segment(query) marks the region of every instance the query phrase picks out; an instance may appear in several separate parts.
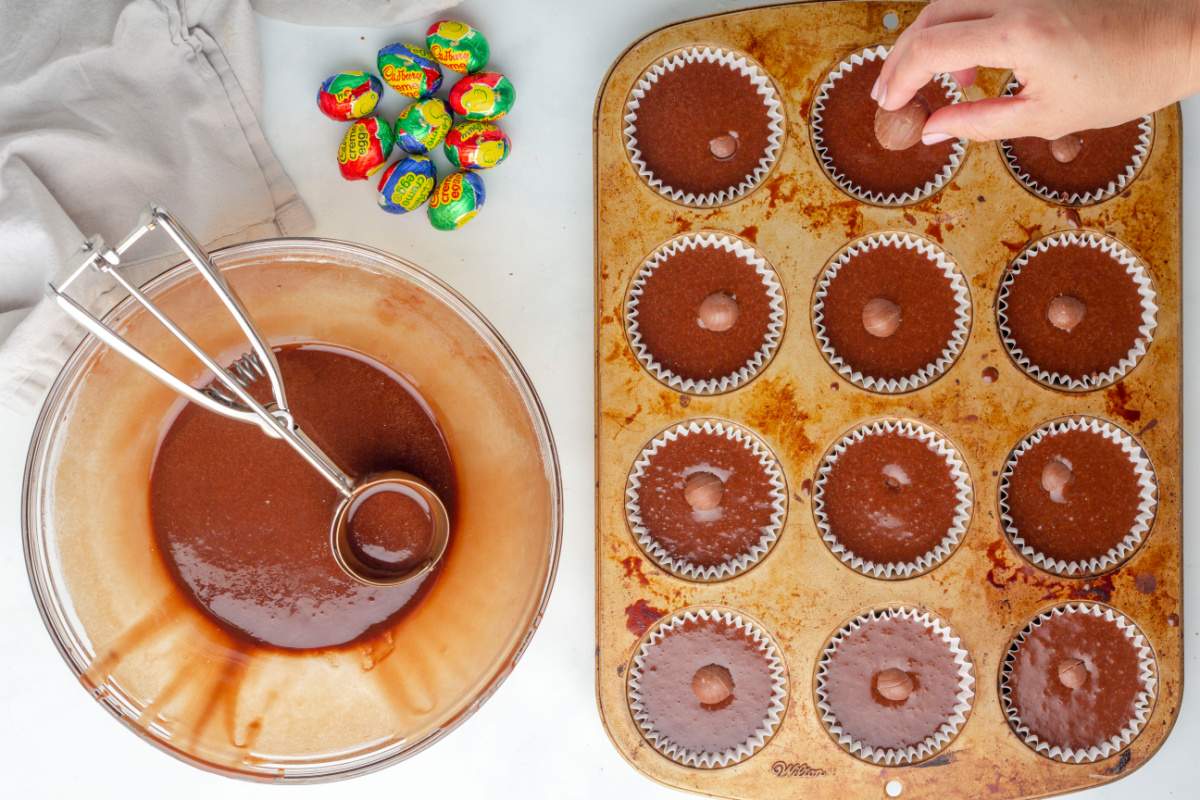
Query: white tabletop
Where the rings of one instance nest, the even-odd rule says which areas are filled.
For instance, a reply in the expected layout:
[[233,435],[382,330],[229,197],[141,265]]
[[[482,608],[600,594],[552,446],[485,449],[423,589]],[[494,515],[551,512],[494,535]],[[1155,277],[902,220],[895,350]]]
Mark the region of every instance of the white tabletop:
[[[444,797],[681,797],[630,768],[608,741],[596,709],[594,679],[592,114],[595,96],[606,70],[629,43],[663,24],[756,3],[727,0],[610,0],[579,2],[469,0],[456,14],[485,30],[493,47],[493,65],[512,77],[521,95],[515,112],[504,124],[515,145],[506,165],[487,174],[488,206],[469,226],[451,235],[431,229],[423,213],[395,218],[378,212],[368,186],[339,180],[333,157],[343,129],[316,116],[311,99],[320,79],[339,68],[372,66],[376,49],[388,41],[421,39],[428,22],[396,29],[312,28],[259,19],[266,92],[262,119],[269,140],[316,217],[316,235],[356,241],[401,254],[439,275],[471,299],[505,336],[530,373],[548,412],[560,454],[565,492],[565,536],[558,578],[544,622],[516,671],[473,718],[434,747],[407,762],[354,781],[296,788],[291,795],[326,798],[359,796]],[[0,417],[0,512],[9,525],[0,553],[0,745],[5,767],[0,792],[10,797],[107,797],[261,798],[276,790],[210,775],[175,761],[121,728],[77,683],[53,647],[33,604],[20,551],[18,513],[24,451],[34,419]],[[1152,762],[1119,782],[1087,794],[1087,798],[1195,797],[1194,756],[1200,743],[1200,692],[1186,693],[1176,729]],[[1191,674],[1200,675],[1200,563],[1191,529],[1192,547],[1186,560],[1186,661]],[[1184,209],[1185,254],[1200,252],[1200,216],[1193,204]],[[1200,189],[1200,152],[1186,158],[1184,182],[1189,199]],[[1187,413],[1185,452],[1200,452],[1194,399]],[[1183,105],[1187,128],[1200,123],[1200,100]],[[1187,397],[1198,398],[1195,368],[1185,371]],[[1193,330],[1185,336],[1191,367],[1200,351]],[[1185,305],[1197,308],[1196,281],[1185,282]],[[1188,468],[1185,494],[1198,498],[1194,468]],[[399,108],[391,92],[383,107],[389,117]]]

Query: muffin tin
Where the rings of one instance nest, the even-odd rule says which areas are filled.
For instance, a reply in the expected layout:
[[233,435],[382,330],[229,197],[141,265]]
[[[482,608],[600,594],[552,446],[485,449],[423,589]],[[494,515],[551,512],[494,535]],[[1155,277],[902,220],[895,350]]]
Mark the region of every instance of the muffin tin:
[[[604,724],[621,754],[648,777],[674,787],[722,797],[998,797],[1042,797],[1113,781],[1145,763],[1164,741],[1177,715],[1182,683],[1180,118],[1177,106],[1155,113],[1153,143],[1140,175],[1115,198],[1079,209],[1043,201],[1013,178],[996,143],[970,143],[958,172],[942,191],[914,205],[892,208],[863,203],[840,190],[824,172],[810,140],[809,107],[830,70],[851,52],[889,43],[921,11],[922,3],[816,2],[721,14],[663,28],[632,45],[613,66],[598,96],[595,125],[597,442],[597,693]],[[645,556],[627,520],[625,494],[631,469],[646,444],[680,422],[728,419],[758,435],[778,458],[789,489],[786,523],[774,547],[753,568],[725,580],[705,582],[670,574]],[[1038,237],[1072,229],[1108,233],[1136,253],[1148,268],[1159,308],[1153,342],[1140,362],[1117,383],[1091,391],[1069,392],[1041,385],[1012,362],[997,332],[996,296],[1007,265]],[[645,370],[630,345],[624,313],[631,282],[649,255],[676,235],[707,232],[739,236],[774,266],[789,312],[777,352],[759,374],[727,392],[706,395],[674,391]],[[668,54],[693,47],[712,47],[746,55],[766,72],[781,95],[787,130],[777,164],[761,185],[733,203],[706,209],[676,203],[648,187],[629,158],[622,133],[629,94],[645,70]],[[931,239],[952,257],[968,283],[973,317],[966,345],[941,378],[904,394],[878,394],[857,386],[826,363],[813,332],[811,305],[814,289],[830,258],[858,237],[878,233],[912,233]],[[774,736],[755,754],[727,767],[685,766],[663,756],[642,736],[628,702],[628,674],[633,657],[658,619],[694,607],[725,608],[757,620],[777,644],[789,676],[787,708]],[[858,425],[884,419],[912,420],[939,432],[961,453],[971,480],[975,507],[962,542],[942,563],[922,575],[902,580],[868,577],[842,564],[820,539],[812,507],[812,488],[822,458],[832,444]],[[1130,433],[1144,449],[1158,477],[1158,504],[1153,524],[1137,552],[1111,572],[1083,579],[1054,575],[1027,561],[1003,533],[998,503],[999,477],[1014,446],[1047,421],[1083,414],[1099,417]],[[913,765],[867,764],[843,750],[822,726],[813,687],[823,647],[840,627],[863,613],[898,605],[927,610],[953,627],[974,666],[975,696],[964,725],[947,748]],[[1009,727],[999,693],[1000,665],[1013,639],[1037,615],[1071,600],[1101,603],[1118,610],[1139,626],[1157,662],[1156,699],[1144,726],[1130,746],[1092,763],[1062,763],[1028,747]],[[984,69],[967,99],[1001,94],[1008,76]]]

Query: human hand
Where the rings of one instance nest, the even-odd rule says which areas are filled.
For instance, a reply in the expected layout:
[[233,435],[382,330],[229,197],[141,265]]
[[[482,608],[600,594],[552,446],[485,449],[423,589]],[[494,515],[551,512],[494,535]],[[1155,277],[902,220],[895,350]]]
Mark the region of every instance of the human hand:
[[1022,87],[1019,96],[992,98],[946,106],[933,113],[923,128],[922,141],[929,145],[955,138],[983,140],[1029,136],[1053,139],[1078,131],[1115,126],[1173,103],[1200,87],[1200,0],[933,0],[897,40],[872,91],[872,97],[887,111],[902,107],[937,73],[950,72],[964,87],[974,82],[976,67],[1010,68]]

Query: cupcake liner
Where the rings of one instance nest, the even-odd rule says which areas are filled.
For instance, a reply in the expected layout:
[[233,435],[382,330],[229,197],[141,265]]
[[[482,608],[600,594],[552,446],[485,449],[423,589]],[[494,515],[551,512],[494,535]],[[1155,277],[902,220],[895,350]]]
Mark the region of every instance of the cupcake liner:
[[[941,190],[952,178],[961,164],[967,150],[967,140],[960,139],[954,144],[949,160],[938,176],[919,187],[901,194],[870,191],[852,181],[838,169],[824,143],[824,132],[822,116],[829,94],[834,84],[848,72],[865,63],[885,59],[890,51],[890,46],[878,45],[853,53],[829,73],[815,94],[810,110],[810,125],[812,142],[819,162],[827,175],[842,191],[863,202],[881,206],[904,206],[920,202]],[[933,79],[945,89],[946,97],[954,103],[962,102],[965,97],[950,74],[937,74]]]
[[[1001,705],[1012,729],[1030,748],[1051,759],[1066,763],[1089,763],[1106,759],[1128,746],[1142,730],[1150,716],[1155,702],[1157,682],[1157,668],[1154,653],[1141,631],[1132,621],[1116,610],[1100,604],[1084,602],[1062,604],[1038,614],[1013,639],[1002,661],[999,678]],[[1049,619],[1069,613],[1084,613],[1113,622],[1132,643],[1139,656],[1139,677],[1143,687],[1135,699],[1134,715],[1118,734],[1085,750],[1052,745],[1033,734],[1023,722],[1012,700],[1011,677],[1016,656],[1028,636],[1039,626]]]
[[[927,759],[946,747],[955,737],[969,716],[975,694],[975,681],[971,659],[950,627],[929,612],[906,606],[895,606],[868,612],[855,618],[838,630],[831,638],[823,650],[817,666],[815,685],[816,704],[820,718],[827,731],[844,750],[862,760],[886,766],[913,764]],[[933,733],[918,744],[901,749],[893,748],[874,748],[854,738],[842,728],[828,702],[826,687],[830,661],[840,644],[868,623],[885,619],[904,619],[923,624],[944,642],[952,653],[958,666],[959,686],[956,705],[947,720]]]
[[[865,236],[853,242],[836,255],[826,267],[814,291],[812,310],[813,326],[820,349],[827,362],[842,376],[857,386],[869,391],[888,394],[904,393],[926,386],[946,372],[958,357],[965,345],[971,326],[971,301],[966,281],[946,252],[927,239],[910,234],[893,232]],[[824,302],[829,286],[839,271],[855,257],[863,253],[881,247],[914,249],[936,264],[943,272],[953,289],[957,310],[955,328],[945,348],[940,356],[914,373],[899,379],[884,379],[871,376],[853,368],[837,353],[828,337],[824,323]]]
[[[742,574],[760,561],[772,548],[781,534],[786,516],[788,495],[783,471],[773,453],[757,436],[738,426],[718,420],[695,420],[679,424],[659,434],[643,448],[628,477],[626,492],[626,513],[631,530],[640,547],[656,565],[678,577],[693,581],[710,582],[722,581]],[[721,564],[702,566],[671,555],[657,541],[642,520],[638,493],[642,478],[653,456],[665,445],[682,437],[701,433],[722,436],[747,448],[757,457],[769,480],[772,511],[769,524],[763,527],[759,540],[746,552]]]
[[[640,176],[659,194],[681,205],[703,208],[724,205],[744,196],[761,184],[778,159],[784,136],[784,120],[783,105],[769,76],[746,56],[720,48],[697,46],[678,51],[664,57],[649,67],[632,88],[626,104],[623,133],[629,158]],[[737,185],[717,192],[698,194],[675,189],[656,177],[644,160],[637,141],[637,114],[641,101],[664,74],[697,62],[715,63],[737,71],[749,78],[761,96],[767,109],[770,130],[767,148],[755,169]]]
[[[999,508],[1002,527],[1006,535],[1024,558],[1043,570],[1064,577],[1089,577],[1111,570],[1129,558],[1140,546],[1153,525],[1157,508],[1157,483],[1154,468],[1141,445],[1129,434],[1117,426],[1094,417],[1074,417],[1047,423],[1023,439],[1008,457],[999,480]],[[1090,431],[1118,444],[1130,458],[1137,476],[1140,492],[1139,510],[1130,532],[1115,546],[1101,556],[1083,561],[1067,561],[1052,558],[1032,548],[1021,536],[1011,516],[1009,502],[1010,482],[1019,459],[1034,446],[1046,438],[1069,431]]]
[[[1153,115],[1142,116],[1139,124],[1140,134],[1133,158],[1120,175],[1106,185],[1085,193],[1075,192],[1068,194],[1047,187],[1039,183],[1021,168],[1009,140],[1000,140],[999,145],[1002,156],[1012,175],[1030,192],[1042,199],[1056,204],[1079,207],[1101,203],[1121,193],[1139,174],[1149,154],[1153,139]],[[1011,76],[1001,96],[1012,96],[1021,85]]]
[[[709,769],[729,766],[741,762],[758,752],[775,733],[787,707],[787,675],[782,656],[773,640],[759,625],[728,609],[701,608],[684,610],[655,625],[635,652],[628,674],[627,698],[634,721],[645,740],[661,754],[682,765]],[[648,651],[671,632],[687,623],[706,622],[721,622],[744,632],[765,655],[773,682],[772,699],[762,724],[748,739],[736,746],[720,752],[697,751],[682,747],[655,730],[641,699],[639,684]]]
[[[881,420],[864,424],[844,435],[823,458],[813,484],[812,504],[815,523],[822,539],[833,554],[849,567],[866,576],[881,579],[905,579],[928,572],[949,557],[959,545],[969,526],[973,503],[973,491],[969,472],[958,450],[942,435],[920,424],[905,420]],[[859,556],[847,549],[838,539],[831,529],[825,507],[823,492],[836,461],[848,448],[870,436],[888,433],[898,434],[925,442],[933,452],[945,458],[957,487],[957,507],[951,528],[934,548],[911,562],[878,563]]]
[[[678,236],[657,248],[645,261],[632,281],[625,306],[626,328],[631,348],[638,360],[656,379],[679,392],[701,395],[719,394],[738,388],[752,379],[768,364],[782,340],[786,311],[783,291],[774,268],[749,245],[738,237],[722,234],[700,233]],[[681,377],[657,362],[643,341],[638,323],[638,303],[643,293],[646,282],[653,271],[676,253],[701,247],[720,248],[738,257],[754,268],[761,277],[771,308],[766,336],[759,350],[736,372],[717,378],[700,380]]]
[[[1158,307],[1155,294],[1146,266],[1132,251],[1112,237],[1100,233],[1067,231],[1047,235],[1034,242],[1011,262],[1001,281],[996,300],[998,332],[1011,357],[1021,369],[1040,383],[1052,388],[1073,391],[1089,391],[1105,387],[1123,378],[1145,355],[1153,338]],[[1047,371],[1032,363],[1015,341],[1007,316],[1009,297],[1013,283],[1023,267],[1035,256],[1052,247],[1083,246],[1097,248],[1119,262],[1137,286],[1142,308],[1142,323],[1139,327],[1140,335],[1123,359],[1107,371],[1076,378],[1060,373]]]

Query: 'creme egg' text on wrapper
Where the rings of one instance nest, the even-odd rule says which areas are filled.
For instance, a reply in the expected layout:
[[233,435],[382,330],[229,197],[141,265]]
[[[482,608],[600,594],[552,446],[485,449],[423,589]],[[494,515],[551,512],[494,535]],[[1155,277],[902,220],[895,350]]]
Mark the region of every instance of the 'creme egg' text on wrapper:
[[395,43],[384,46],[377,54],[377,68],[384,81],[393,89],[403,96],[415,99],[420,99],[432,96],[440,88],[443,79],[440,65],[429,51],[419,46],[402,43]]

